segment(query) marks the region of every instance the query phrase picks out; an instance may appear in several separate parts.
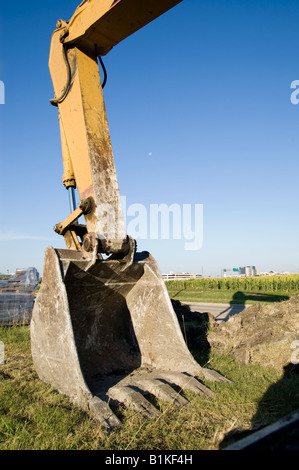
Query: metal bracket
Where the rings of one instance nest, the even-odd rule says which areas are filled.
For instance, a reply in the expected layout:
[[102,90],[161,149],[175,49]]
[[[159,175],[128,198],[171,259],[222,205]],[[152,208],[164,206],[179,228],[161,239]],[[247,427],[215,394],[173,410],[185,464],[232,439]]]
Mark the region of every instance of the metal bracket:
[[58,234],[63,236],[67,245],[68,249],[81,250],[82,246],[78,238],[78,235],[83,241],[83,237],[87,234],[87,230],[85,225],[81,225],[76,222],[82,215],[87,214],[91,211],[92,207],[92,198],[88,198],[85,200],[81,201],[79,207],[74,211],[63,221],[59,223],[54,226],[54,231]]
[[[135,251],[135,242],[129,236],[125,239],[110,239],[95,233],[88,233],[86,225],[81,225],[77,223],[78,219],[83,215],[90,213],[92,211],[93,203],[92,197],[85,200],[81,201],[79,207],[74,211],[63,221],[54,226],[54,231],[58,234],[64,237],[67,247],[70,250],[82,251],[85,257],[93,260],[93,265],[98,258],[102,259],[101,253],[111,255],[116,259],[123,259],[125,264],[130,264],[133,258],[132,257]],[[82,241],[80,242],[78,238],[79,236]]]

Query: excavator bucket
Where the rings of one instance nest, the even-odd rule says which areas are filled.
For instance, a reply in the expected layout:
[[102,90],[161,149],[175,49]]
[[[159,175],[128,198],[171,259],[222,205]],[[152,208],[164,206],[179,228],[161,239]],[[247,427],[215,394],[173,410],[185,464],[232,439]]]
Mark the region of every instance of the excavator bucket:
[[64,394],[99,421],[109,431],[121,424],[109,405],[120,403],[149,417],[159,417],[159,410],[146,399],[146,395],[151,394],[162,400],[169,401],[180,407],[189,403],[171,385],[211,397],[214,393],[196,379],[218,380],[227,381],[224,377],[214,371],[203,368],[196,362],[187,347],[161,275],[155,261],[148,252],[136,253],[131,263],[111,258],[91,265],[79,252],[68,250],[56,250],[49,246],[46,251],[42,286],[36,300],[31,321],[31,335],[32,355],[36,371],[42,380]]

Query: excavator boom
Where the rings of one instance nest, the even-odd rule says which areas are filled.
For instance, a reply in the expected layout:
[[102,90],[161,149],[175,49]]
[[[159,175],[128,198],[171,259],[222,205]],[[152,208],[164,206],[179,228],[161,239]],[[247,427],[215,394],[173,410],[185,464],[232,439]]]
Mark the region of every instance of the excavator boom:
[[149,0],[145,1],[135,0],[88,0],[81,3],[69,22],[59,20],[52,37],[49,66],[54,86],[55,96],[51,103],[59,107],[59,112],[64,168],[63,182],[66,188],[71,189],[77,187],[80,201],[88,201],[89,210],[85,210],[86,228],[74,225],[75,220],[68,226],[64,223],[56,225],[56,231],[64,236],[68,249],[80,249],[79,235],[81,239],[86,235],[85,247],[92,252],[101,239],[99,250],[105,253],[117,253],[126,251],[128,247],[126,231],[120,203],[119,191],[107,119],[97,58],[106,53],[115,45],[181,1],[182,0]]
[[[63,183],[67,189],[78,190],[80,203],[65,220],[55,225],[55,231],[64,237],[67,249],[59,250],[49,246],[46,251],[42,284],[34,306],[31,324],[31,343],[34,365],[40,378],[51,385],[94,416],[108,431],[121,424],[109,406],[114,403],[122,403],[148,417],[158,417],[159,411],[144,396],[149,393],[180,406],[187,404],[186,400],[171,388],[173,384],[210,397],[213,393],[196,379],[227,380],[214,371],[203,368],[196,362],[187,347],[157,264],[148,252],[137,253],[135,241],[127,234],[121,207],[117,178],[97,59],[99,55],[104,55],[116,44],[178,3],[176,0],[89,0],[81,3],[69,22],[59,21],[52,37],[49,65],[54,87],[55,97],[50,102],[58,108],[64,169]],[[85,217],[85,224],[78,224],[78,218]]]
[[117,44],[176,5],[182,2],[182,0],[114,0],[86,0],[81,3],[68,23],[67,30],[67,36],[65,42],[69,44],[75,43],[77,45],[83,47],[89,44],[89,46],[97,45],[99,54],[104,56]]

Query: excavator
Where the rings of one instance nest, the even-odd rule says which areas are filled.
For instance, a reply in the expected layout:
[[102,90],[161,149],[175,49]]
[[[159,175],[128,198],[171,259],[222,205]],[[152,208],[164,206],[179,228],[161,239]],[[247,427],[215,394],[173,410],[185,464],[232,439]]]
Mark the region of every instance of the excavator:
[[[157,418],[161,411],[147,398],[152,394],[159,400],[170,402],[180,407],[189,403],[180,391],[187,390],[210,397],[214,394],[202,381],[230,381],[217,372],[199,365],[188,349],[157,263],[148,252],[138,252],[135,240],[127,234],[123,215],[103,93],[99,62],[114,46],[182,1],[178,0],[85,0],[80,3],[69,21],[59,20],[52,36],[49,61],[49,67],[54,89],[54,97],[50,102],[58,111],[64,172],[63,183],[72,198],[72,213],[54,227],[55,232],[64,237],[66,249],[46,248],[42,283],[33,308],[30,330],[33,363],[39,378],[83,409],[109,432],[122,424],[113,407],[120,404],[149,418]],[[80,200],[76,205],[76,189]]]

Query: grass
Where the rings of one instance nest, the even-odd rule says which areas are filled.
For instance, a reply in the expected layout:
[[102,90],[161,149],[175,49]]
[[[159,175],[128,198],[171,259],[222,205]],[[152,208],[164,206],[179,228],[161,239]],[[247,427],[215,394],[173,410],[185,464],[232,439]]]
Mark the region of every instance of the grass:
[[292,275],[281,275],[266,277],[238,278],[210,278],[166,281],[166,286],[171,298],[181,301],[186,302],[224,303],[231,304],[245,304],[250,305],[259,302],[268,304],[274,302],[280,302],[288,299],[293,295],[299,292],[299,273]]
[[[232,380],[233,384],[219,383],[205,383],[216,392],[213,398],[198,396],[190,392],[184,392],[190,402],[189,406],[178,409],[169,404],[159,403],[162,414],[158,419],[148,420],[136,413],[125,409],[121,406],[114,410],[123,423],[122,427],[110,434],[105,434],[98,423],[94,421],[80,409],[70,403],[67,397],[61,395],[39,380],[35,372],[31,358],[29,327],[2,328],[0,330],[0,340],[4,342],[6,364],[0,366],[0,450],[170,450],[194,450],[203,449],[212,450],[221,448],[229,442],[227,438],[231,433],[252,428],[253,426],[270,423],[299,407],[299,376],[295,374],[282,374],[277,370],[256,364],[242,365],[237,364],[232,357],[219,356],[213,353],[209,355],[209,366]],[[207,359],[198,351],[192,352],[200,364]]]
[[173,299],[183,302],[215,303],[238,304],[250,305],[259,302],[269,304],[273,302],[279,302],[290,299],[289,293],[282,291],[276,292],[275,294],[271,293],[266,293],[229,290],[218,290],[214,289],[210,290],[200,290],[178,289],[168,289],[169,296]]

